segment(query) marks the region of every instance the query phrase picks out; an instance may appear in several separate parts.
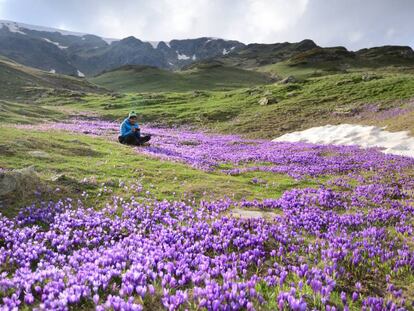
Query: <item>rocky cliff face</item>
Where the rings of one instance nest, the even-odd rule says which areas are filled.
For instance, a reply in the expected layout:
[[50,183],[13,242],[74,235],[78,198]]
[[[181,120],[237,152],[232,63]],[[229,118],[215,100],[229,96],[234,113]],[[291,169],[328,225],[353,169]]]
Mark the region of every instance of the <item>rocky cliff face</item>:
[[195,61],[213,57],[226,55],[245,46],[241,42],[212,38],[202,38],[182,40],[173,40],[169,42],[145,42],[133,37],[128,37],[121,40],[109,39],[87,34],[76,33],[6,21],[0,21],[0,54],[6,56],[23,64],[48,71],[73,75],[93,75],[103,71],[131,64],[148,65],[168,69],[178,69]]
[[244,68],[254,68],[284,61],[289,61],[291,65],[335,63],[345,67],[351,64],[362,66],[414,65],[414,52],[410,47],[398,46],[388,46],[365,49],[356,52],[350,51],[343,47],[321,48],[311,40],[307,39],[296,43],[254,44],[245,45],[237,41],[205,37],[193,39],[152,42],[142,41],[132,36],[120,40],[104,38],[90,34],[78,33],[6,21],[0,21],[0,54],[25,65],[52,72],[80,76],[86,75],[90,76],[126,65],[144,65],[173,70],[191,67],[195,63],[196,67],[203,63],[218,62],[223,65]]

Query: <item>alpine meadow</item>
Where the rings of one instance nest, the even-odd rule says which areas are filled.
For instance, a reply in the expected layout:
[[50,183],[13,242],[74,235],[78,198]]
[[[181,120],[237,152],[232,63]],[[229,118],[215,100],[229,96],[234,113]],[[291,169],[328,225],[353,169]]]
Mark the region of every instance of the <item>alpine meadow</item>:
[[[332,27],[314,25],[322,7],[344,7],[345,0],[322,4],[318,1],[243,0],[229,8],[229,3],[194,1],[189,9],[179,0],[173,8],[162,1],[89,1],[68,3],[0,0],[0,232],[0,310],[303,310],[414,310],[414,59],[413,42],[403,35],[412,25],[397,16],[414,8],[408,0],[395,1],[393,21],[405,26],[375,37],[377,27],[342,43],[346,46],[327,45],[324,40],[342,40],[339,35],[344,23],[364,28],[374,16],[379,25],[389,25],[376,15],[387,0],[354,3]],[[227,32],[232,22],[235,28],[241,11],[254,19],[259,9],[289,26],[272,26],[271,21],[263,18],[255,29],[249,21],[244,30]],[[152,15],[168,9],[172,17],[170,29]],[[177,34],[168,41],[148,41],[152,33],[157,40],[161,27],[166,36]],[[294,23],[288,9],[296,4],[302,18]],[[50,15],[37,25],[33,22],[40,8]],[[253,32],[264,43],[240,42]],[[353,19],[358,9],[366,13],[367,24]],[[223,38],[230,33],[239,40],[213,37],[218,28]],[[18,5],[40,6],[24,14]],[[403,45],[391,41],[398,36],[407,42]],[[228,13],[225,22],[214,9]],[[95,15],[82,20],[92,7]],[[100,35],[88,33],[98,25]],[[273,38],[302,38],[298,40],[273,40]],[[124,31],[114,40],[116,28]],[[149,35],[137,38],[143,28]],[[209,16],[208,28],[200,28]],[[136,18],[127,13],[133,6]],[[98,23],[104,17],[105,27]]]

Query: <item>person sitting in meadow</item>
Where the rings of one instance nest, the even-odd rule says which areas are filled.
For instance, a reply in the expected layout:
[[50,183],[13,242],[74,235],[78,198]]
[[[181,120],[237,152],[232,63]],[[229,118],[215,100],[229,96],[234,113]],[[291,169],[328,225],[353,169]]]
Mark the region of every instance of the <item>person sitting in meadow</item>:
[[139,124],[137,122],[137,114],[133,111],[131,111],[126,119],[122,123],[120,127],[120,134],[118,139],[121,144],[133,145],[137,146],[142,145],[150,140],[151,136],[149,135],[141,135],[140,130]]

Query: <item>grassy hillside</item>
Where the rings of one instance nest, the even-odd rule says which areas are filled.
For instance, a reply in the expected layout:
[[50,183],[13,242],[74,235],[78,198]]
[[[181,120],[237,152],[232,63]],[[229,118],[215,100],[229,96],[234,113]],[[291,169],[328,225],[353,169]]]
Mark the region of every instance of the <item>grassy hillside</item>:
[[0,124],[9,123],[14,123],[27,124],[36,123],[44,121],[55,121],[64,118],[64,114],[54,109],[33,103],[18,103],[4,100],[0,100]]
[[[386,155],[374,149],[360,149],[354,146],[312,146],[308,144],[278,144],[263,140],[246,140],[236,137],[160,127],[182,126],[268,139],[289,132],[329,123],[353,122],[388,126],[392,130],[414,130],[414,76],[408,67],[406,72],[391,69],[316,76],[303,68],[301,79],[222,90],[215,81],[227,73],[226,88],[237,79],[251,81],[245,70],[205,65],[178,73],[166,73],[145,67],[153,77],[152,84],[144,82],[147,91],[123,94],[90,92],[60,88],[62,83],[48,84],[36,74],[30,81],[27,70],[19,75],[9,70],[14,80],[6,94],[26,94],[23,101],[0,99],[0,248],[3,252],[0,264],[4,286],[0,290],[0,299],[24,310],[54,306],[75,310],[87,310],[95,308],[160,310],[164,308],[193,310],[223,308],[270,310],[283,309],[330,309],[344,310],[409,308],[414,296],[412,265],[413,199],[414,159]],[[132,108],[138,112],[144,131],[152,134],[151,144],[136,148],[117,143],[118,124],[99,119],[122,120]],[[117,72],[108,82],[119,81],[118,87],[136,86],[129,73]],[[187,91],[148,92],[150,86],[158,91],[178,86]],[[289,70],[291,63],[285,63],[277,70]],[[16,126],[12,123],[40,123],[27,126]],[[313,67],[299,62],[298,68]],[[195,86],[212,88],[194,91]]]
[[173,72],[153,67],[145,66],[125,66],[118,69],[109,71],[90,79],[94,83],[109,89],[121,92],[176,92],[194,90],[221,90],[252,86],[271,82],[269,75],[262,73],[235,68],[222,66],[216,63],[211,63],[206,66],[203,65],[182,71]]
[[[66,109],[92,111],[110,119],[122,119],[130,109],[138,110],[140,121],[164,125],[192,125],[198,127],[207,127],[214,131],[243,134],[252,137],[271,138],[285,133],[315,126],[345,122],[368,124],[387,125],[389,129],[404,129],[414,131],[413,103],[409,100],[414,98],[414,78],[412,74],[368,72],[364,73],[350,73],[311,78],[294,83],[276,83],[268,85],[228,91],[203,91],[197,92],[146,94],[140,93],[123,95],[117,97],[96,95],[84,96],[82,103],[71,99],[51,98],[44,104],[60,106],[64,104]],[[268,105],[260,105],[259,101],[265,97],[268,101]]]
[[354,71],[379,70],[387,70],[394,67],[401,70],[414,67],[414,52],[409,46],[385,46],[363,49],[355,52],[347,50],[345,47],[320,47],[310,40],[304,40],[297,43],[258,44],[251,44],[240,50],[212,60],[210,59],[201,61],[193,65],[203,64],[207,65],[218,61],[224,64],[225,66],[255,70],[259,72],[266,72],[281,78],[292,75],[298,78],[303,78],[334,74]]
[[[80,198],[83,191],[88,191],[91,195],[90,202],[100,207],[110,200],[112,194],[124,195],[129,194],[134,194],[133,188],[128,190],[118,184],[125,181],[140,183],[145,191],[150,191],[152,195],[160,199],[194,198],[198,199],[221,198],[231,196],[237,199],[244,197],[251,199],[256,198],[263,198],[281,194],[285,190],[298,185],[310,186],[318,183],[310,181],[297,181],[288,176],[264,172],[249,172],[236,176],[231,176],[220,171],[208,172],[195,169],[183,164],[156,159],[152,157],[137,154],[134,149],[106,139],[58,131],[42,132],[42,131],[18,129],[8,126],[1,126],[2,134],[0,138],[0,168],[7,169],[19,169],[33,167],[39,178],[38,186],[47,185],[48,190],[44,188],[42,200],[71,196]],[[22,194],[19,200],[6,202],[12,207],[6,211],[6,215],[12,215],[16,213],[15,207],[20,207],[34,200],[33,192],[22,190]],[[251,180],[255,177],[265,178],[270,183],[265,187],[259,184],[252,185]],[[111,190],[107,192],[103,191],[104,187]],[[57,187],[60,191],[54,191]]]
[[106,91],[102,89],[84,79],[63,75],[51,73],[29,67],[19,64],[4,57],[0,56],[0,99],[33,99],[33,96],[38,96],[46,92],[56,90],[82,92],[91,92],[93,93]]

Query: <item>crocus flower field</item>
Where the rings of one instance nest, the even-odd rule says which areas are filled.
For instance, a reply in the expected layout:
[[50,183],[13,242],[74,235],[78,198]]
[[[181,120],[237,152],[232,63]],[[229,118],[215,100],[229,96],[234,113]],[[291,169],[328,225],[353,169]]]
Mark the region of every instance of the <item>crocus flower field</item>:
[[[199,169],[233,175],[254,172],[286,174],[296,179],[321,179],[320,186],[313,188],[298,188],[285,191],[282,196],[254,201],[223,199],[211,202],[190,200],[184,201],[161,201],[138,194],[134,197],[114,196],[104,209],[98,210],[70,198],[27,207],[13,220],[0,215],[0,298],[3,309],[32,308],[48,310],[90,309],[103,310],[240,310],[407,310],[414,308],[414,217],[414,159],[383,154],[379,150],[354,147],[277,143],[261,140],[248,140],[232,135],[217,135],[173,129],[150,128],[144,128],[153,135],[151,146],[137,148],[138,153],[185,163]],[[62,130],[116,139],[117,125],[111,122],[74,120],[70,123],[56,123],[28,127],[38,130]],[[270,220],[258,218],[234,218],[231,211],[235,208],[274,211],[276,216]]]

